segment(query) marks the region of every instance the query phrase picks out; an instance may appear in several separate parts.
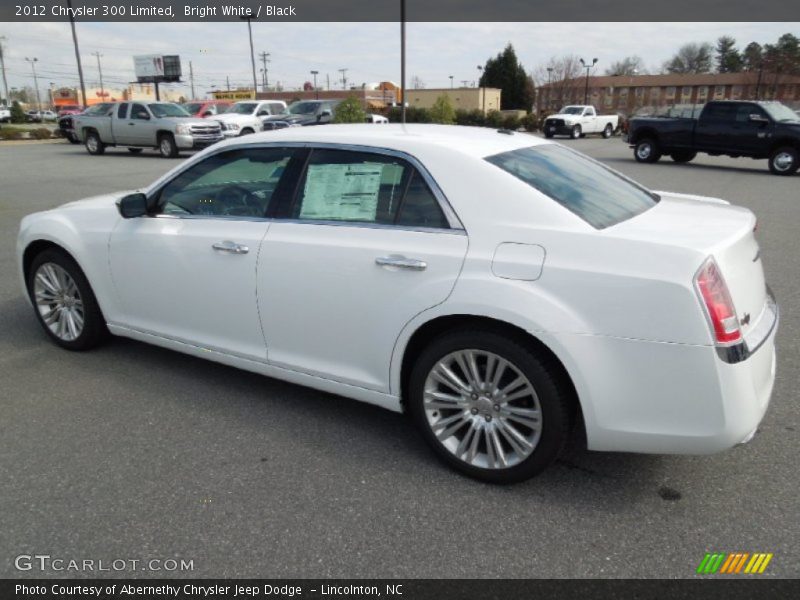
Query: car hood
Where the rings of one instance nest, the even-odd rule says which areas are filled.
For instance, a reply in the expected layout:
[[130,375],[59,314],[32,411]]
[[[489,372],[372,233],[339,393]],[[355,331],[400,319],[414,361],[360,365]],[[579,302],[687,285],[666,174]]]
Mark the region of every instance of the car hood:
[[226,122],[234,122],[245,121],[253,119],[255,115],[249,114],[232,114],[222,113],[224,114],[214,116],[213,119],[217,121]]
[[117,201],[124,196],[137,191],[138,190],[125,190],[91,197],[75,201],[68,202],[59,206],[55,210],[78,210],[95,209],[115,206]]
[[566,114],[559,113],[557,114],[550,115],[546,118],[550,119],[551,118],[558,118],[566,120],[573,119],[578,119],[582,117],[580,115]]

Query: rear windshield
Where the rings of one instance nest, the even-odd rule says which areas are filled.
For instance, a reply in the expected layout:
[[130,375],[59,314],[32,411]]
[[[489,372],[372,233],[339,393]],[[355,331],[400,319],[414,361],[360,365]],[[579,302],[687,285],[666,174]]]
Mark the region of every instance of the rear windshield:
[[557,144],[548,144],[539,146],[520,149],[488,157],[486,160],[521,180],[554,200],[597,229],[603,229],[631,218],[649,209],[659,201],[659,197],[586,156]]

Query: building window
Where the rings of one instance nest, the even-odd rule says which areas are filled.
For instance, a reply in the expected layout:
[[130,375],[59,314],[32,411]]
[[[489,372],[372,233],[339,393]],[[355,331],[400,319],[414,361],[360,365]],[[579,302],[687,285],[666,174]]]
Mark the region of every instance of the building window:
[[681,101],[684,103],[690,103],[692,94],[692,86],[682,86]]
[[697,94],[697,102],[700,103],[706,102],[708,97],[708,85],[703,85],[698,87]]
[[716,85],[714,89],[714,98],[715,100],[719,100],[724,99],[725,95],[725,86],[723,85]]
[[675,99],[676,91],[676,87],[674,86],[670,86],[666,88],[666,93],[665,97],[667,101],[671,102]]
[[650,101],[653,105],[659,102],[661,89],[660,87],[653,87],[650,89],[649,96]]
[[731,98],[737,100],[742,98],[742,93],[743,89],[741,85],[736,85],[732,86]]

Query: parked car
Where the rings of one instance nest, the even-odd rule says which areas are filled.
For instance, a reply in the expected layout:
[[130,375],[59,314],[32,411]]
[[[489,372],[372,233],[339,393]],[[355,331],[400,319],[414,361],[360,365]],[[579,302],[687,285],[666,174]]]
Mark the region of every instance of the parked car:
[[437,455],[467,475],[494,482],[516,482],[540,472],[558,456],[573,426],[581,427],[591,450],[682,454],[720,451],[751,439],[767,409],[775,379],[778,308],[766,285],[751,211],[717,199],[652,191],[571,149],[521,133],[452,126],[359,124],[309,128],[293,127],[220,143],[193,157],[140,191],[106,194],[22,218],[16,252],[25,292],[44,331],[58,346],[83,351],[101,343],[109,332],[410,414]]
[[180,105],[192,116],[202,118],[213,117],[226,112],[231,107],[232,103],[227,101],[217,100],[205,100],[203,101],[188,102]]
[[571,105],[563,107],[557,114],[548,116],[545,120],[543,129],[546,138],[551,138],[557,135],[567,135],[574,139],[580,138],[592,133],[599,133],[605,138],[610,138],[619,127],[619,115],[599,115],[594,106],[586,105]]
[[365,122],[369,123],[380,124],[389,124],[389,119],[382,115],[370,113],[366,116]]
[[25,121],[31,123],[39,123],[43,121],[43,118],[41,112],[36,110],[30,110],[25,113]]
[[725,155],[737,158],[742,156],[757,159],[767,159],[770,172],[779,175],[792,175],[800,166],[800,118],[790,109],[779,102],[733,101],[711,101],[706,104],[698,118],[635,118],[631,120],[627,141],[634,150],[634,157],[638,162],[655,163],[664,155],[669,155],[673,161],[681,163],[691,162],[699,151],[714,156]]
[[339,99],[331,100],[308,100],[298,101],[292,104],[288,108],[288,114],[284,114],[268,117],[263,122],[265,130],[271,121],[286,121],[289,125],[304,126],[328,124],[332,122],[335,110],[338,105],[343,100]]
[[95,155],[103,154],[107,146],[125,146],[133,153],[139,153],[144,148],[156,148],[164,158],[178,157],[180,150],[192,150],[204,148],[223,139],[219,124],[213,121],[193,118],[182,108],[176,104],[160,102],[123,102],[115,105],[110,113],[99,115],[82,114],[75,117],[74,130],[90,154]]
[[[71,144],[81,144],[81,139],[74,129],[75,125],[75,114],[66,114],[58,119],[57,123],[62,136],[66,138]],[[93,104],[80,113],[89,116],[109,116],[116,104],[112,102]]]
[[224,137],[236,137],[242,135],[247,135],[262,131],[262,122],[264,118],[274,115],[286,115],[287,104],[282,101],[240,101],[232,105],[224,114],[218,115],[215,119],[222,127]]
[[11,118],[11,113],[10,108],[9,108],[5,106],[0,106],[0,122],[9,122]]

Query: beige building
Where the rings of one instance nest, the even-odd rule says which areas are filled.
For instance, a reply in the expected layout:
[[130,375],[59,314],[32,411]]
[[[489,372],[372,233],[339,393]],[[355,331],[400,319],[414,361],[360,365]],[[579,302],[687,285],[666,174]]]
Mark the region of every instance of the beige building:
[[438,97],[444,95],[449,97],[455,109],[472,110],[479,110],[485,113],[495,110],[500,110],[501,90],[497,88],[456,88],[406,89],[407,103],[408,107],[431,108]]

